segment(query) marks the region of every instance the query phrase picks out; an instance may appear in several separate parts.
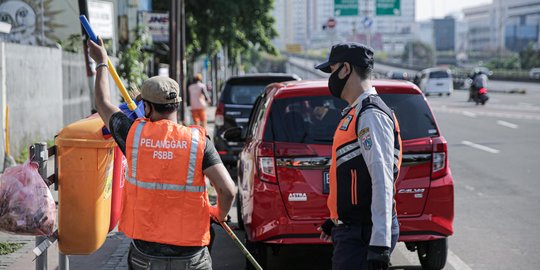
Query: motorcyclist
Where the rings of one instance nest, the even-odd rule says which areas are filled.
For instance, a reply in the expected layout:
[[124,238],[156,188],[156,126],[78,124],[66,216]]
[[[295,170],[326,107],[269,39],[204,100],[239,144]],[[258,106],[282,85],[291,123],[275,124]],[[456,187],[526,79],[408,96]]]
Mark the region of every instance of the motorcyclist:
[[[476,102],[476,104],[480,103],[484,104],[485,102],[480,97],[481,94],[486,94],[487,91],[488,75],[485,71],[476,68],[472,76],[470,77],[471,81],[470,92],[468,101],[472,101]],[[482,93],[478,92],[482,91]]]

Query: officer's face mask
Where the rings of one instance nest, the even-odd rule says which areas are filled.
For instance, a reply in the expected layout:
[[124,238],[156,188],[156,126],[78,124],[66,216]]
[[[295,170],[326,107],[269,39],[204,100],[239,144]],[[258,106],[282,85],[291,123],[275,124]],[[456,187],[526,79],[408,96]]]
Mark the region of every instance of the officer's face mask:
[[338,98],[341,98],[341,95],[346,84],[352,72],[352,70],[342,79],[339,78],[339,74],[341,70],[345,65],[343,63],[336,71],[332,73],[329,79],[328,84],[329,89],[332,95]]

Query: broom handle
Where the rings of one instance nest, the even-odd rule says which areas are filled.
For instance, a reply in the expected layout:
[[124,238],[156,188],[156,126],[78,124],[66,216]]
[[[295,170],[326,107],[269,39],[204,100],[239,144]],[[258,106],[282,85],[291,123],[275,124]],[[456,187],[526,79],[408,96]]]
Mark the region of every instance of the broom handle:
[[263,269],[247,249],[241,242],[231,229],[226,222],[221,221],[220,224],[225,230],[230,237],[231,237],[233,241],[252,264],[257,270],[263,270]]

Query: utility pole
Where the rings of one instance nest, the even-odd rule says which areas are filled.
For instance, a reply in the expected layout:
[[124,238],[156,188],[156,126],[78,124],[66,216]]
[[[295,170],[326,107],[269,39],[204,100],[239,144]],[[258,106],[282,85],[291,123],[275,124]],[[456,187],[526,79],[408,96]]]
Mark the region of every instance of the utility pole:
[[185,67],[186,63],[185,58],[185,0],[170,0],[169,23],[170,56],[169,77],[177,81],[180,87],[180,94],[183,101],[180,103],[179,120],[180,122],[184,123],[185,119],[186,90],[185,71]]
[[[91,67],[91,61],[88,55],[88,51],[87,42],[89,39],[88,35],[85,30],[81,24],[81,29],[83,40],[83,53],[84,57],[87,76],[88,83],[90,94],[91,109],[94,110],[95,108],[94,89],[94,72]],[[87,0],[78,0],[79,11],[79,15],[85,15],[89,19]]]

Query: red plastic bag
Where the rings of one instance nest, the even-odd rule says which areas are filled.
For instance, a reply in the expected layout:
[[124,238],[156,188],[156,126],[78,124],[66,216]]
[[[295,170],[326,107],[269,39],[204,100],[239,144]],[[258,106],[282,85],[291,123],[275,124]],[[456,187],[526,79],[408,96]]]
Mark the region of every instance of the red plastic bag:
[[56,219],[56,204],[49,189],[38,172],[38,165],[27,160],[23,165],[8,168],[0,178],[0,231],[16,234],[29,235],[49,235],[53,233]]

